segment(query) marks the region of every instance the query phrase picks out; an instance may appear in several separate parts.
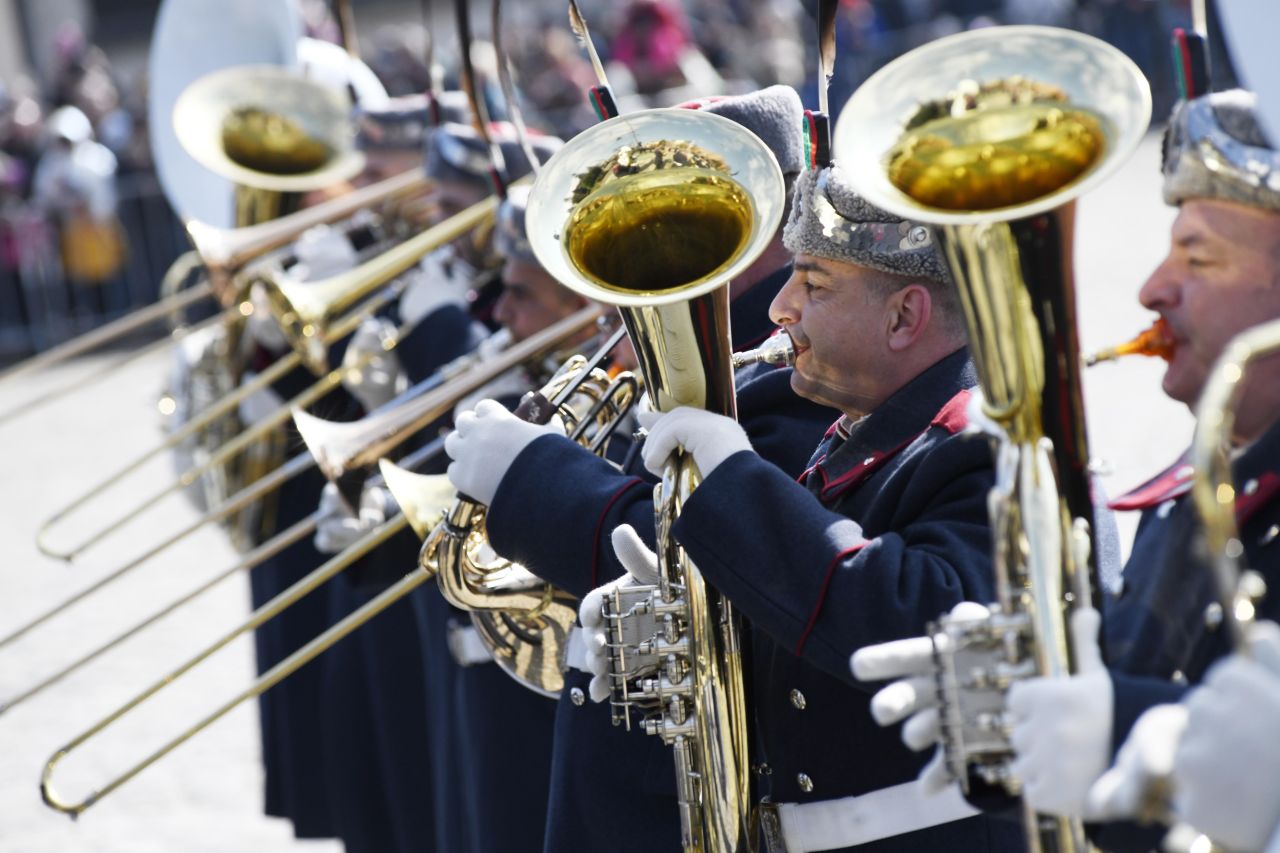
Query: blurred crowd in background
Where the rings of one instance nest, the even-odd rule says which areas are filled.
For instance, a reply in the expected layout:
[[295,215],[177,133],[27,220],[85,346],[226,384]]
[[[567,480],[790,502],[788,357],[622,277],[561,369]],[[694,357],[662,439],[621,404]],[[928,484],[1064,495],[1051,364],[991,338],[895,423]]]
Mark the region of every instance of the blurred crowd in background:
[[[69,23],[56,37],[56,69],[45,86],[25,77],[0,88],[0,361],[17,359],[153,300],[167,264],[186,248],[179,223],[165,202],[153,172],[148,137],[145,72],[126,79],[113,68],[112,57],[77,26]],[[807,105],[817,106],[815,2],[794,0],[587,0],[581,4],[624,110],[667,105],[712,94],[731,94],[779,82],[796,87]],[[1004,23],[1031,23],[1070,27],[1094,34],[1121,48],[1137,62],[1152,83],[1157,121],[1162,121],[1176,97],[1167,50],[1172,27],[1190,27],[1190,0],[841,0],[838,22],[839,59],[829,93],[833,113],[865,78],[890,59],[924,42],[961,30]],[[566,138],[596,120],[582,92],[595,81],[591,66],[567,25],[566,4],[557,0],[509,3],[502,43],[515,69],[528,123]],[[449,18],[423,22],[420,3],[406,1],[398,19],[358,25],[363,57],[393,96],[424,91],[429,76],[425,64],[428,24],[437,36],[436,63],[455,69],[456,41]],[[336,41],[338,30],[322,1],[304,0],[309,35]],[[489,85],[495,119],[505,112],[495,76],[496,56],[487,44],[472,58]],[[487,21],[487,4],[480,3],[475,18]],[[1215,86],[1223,85],[1224,68],[1215,68]],[[378,8],[384,20],[392,3]]]

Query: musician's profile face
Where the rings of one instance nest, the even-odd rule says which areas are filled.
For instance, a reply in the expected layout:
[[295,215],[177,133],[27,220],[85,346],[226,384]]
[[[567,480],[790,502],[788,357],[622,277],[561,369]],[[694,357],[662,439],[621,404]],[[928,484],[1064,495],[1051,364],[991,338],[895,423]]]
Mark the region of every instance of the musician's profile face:
[[502,272],[503,290],[493,309],[494,319],[511,332],[513,342],[521,341],[567,317],[584,304],[582,299],[561,285],[537,264],[510,258],[505,262]]
[[1142,304],[1167,320],[1177,345],[1163,380],[1163,389],[1172,398],[1193,406],[1199,398],[1213,364],[1232,337],[1251,326],[1280,317],[1280,214],[1218,199],[1185,200],[1172,227],[1168,255],[1145,282],[1138,296]]
[[872,410],[887,396],[885,384],[885,360],[893,355],[886,342],[888,299],[875,284],[881,274],[860,266],[798,253],[791,276],[770,305],[770,318],[792,336],[797,354],[791,385],[798,395],[858,417]]

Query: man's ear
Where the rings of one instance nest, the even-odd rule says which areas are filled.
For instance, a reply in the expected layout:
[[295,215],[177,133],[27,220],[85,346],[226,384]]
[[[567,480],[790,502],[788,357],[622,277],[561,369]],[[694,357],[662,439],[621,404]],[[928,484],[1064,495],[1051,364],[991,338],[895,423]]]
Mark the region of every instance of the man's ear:
[[889,315],[888,344],[890,351],[901,352],[911,346],[927,327],[932,313],[932,298],[928,288],[921,284],[913,283],[894,293],[888,302]]

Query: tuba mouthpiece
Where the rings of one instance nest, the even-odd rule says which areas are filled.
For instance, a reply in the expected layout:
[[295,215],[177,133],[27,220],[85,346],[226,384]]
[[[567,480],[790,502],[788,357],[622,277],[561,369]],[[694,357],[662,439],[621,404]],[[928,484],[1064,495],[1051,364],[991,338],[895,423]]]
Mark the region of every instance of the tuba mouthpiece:
[[1166,320],[1158,317],[1150,326],[1128,341],[1096,352],[1085,358],[1085,366],[1091,367],[1099,363],[1110,361],[1129,355],[1136,355],[1162,358],[1167,361],[1171,359],[1176,348],[1176,342]]
[[796,357],[794,345],[790,335],[783,330],[780,330],[768,338],[758,348],[732,354],[732,364],[735,370],[757,363],[763,363],[776,366],[793,366]]

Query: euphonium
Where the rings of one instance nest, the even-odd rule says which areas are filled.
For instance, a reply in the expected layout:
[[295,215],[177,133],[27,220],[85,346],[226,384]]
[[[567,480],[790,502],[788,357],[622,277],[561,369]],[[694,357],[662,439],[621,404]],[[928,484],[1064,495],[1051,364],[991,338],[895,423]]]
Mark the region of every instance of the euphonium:
[[[1066,623],[1068,608],[1088,602],[1092,587],[1091,506],[1072,274],[1072,200],[1109,176],[1130,154],[1147,128],[1151,107],[1147,83],[1134,64],[1113,47],[1078,33],[1043,27],[999,27],[942,39],[911,52],[873,75],[843,108],[835,137],[835,155],[868,201],[895,214],[934,225],[939,245],[958,287],[988,416],[1004,430],[997,457],[997,485],[991,500],[997,601],[988,620],[961,622],[944,617],[934,629],[940,673],[943,743],[949,771],[965,786],[970,772],[1017,793],[1018,781],[1007,771],[1012,752],[1003,727],[989,722],[1001,710],[1010,676],[1067,674],[1075,665]],[[1080,821],[1042,818],[1026,813],[1031,849],[1087,850]]]
[[[444,597],[456,606],[471,612],[473,625],[497,664],[523,685],[553,698],[563,687],[569,633],[577,619],[577,598],[536,577],[523,567],[495,555],[489,547],[484,525],[486,506],[459,494],[436,527],[426,537],[420,556],[420,567],[435,575]],[[608,439],[637,400],[639,384],[630,372],[613,377],[596,365],[621,338],[620,329],[590,363],[584,356],[573,356],[547,384],[521,404],[516,414],[536,422],[547,422],[558,414],[569,437],[595,453],[604,454]],[[384,477],[394,494],[398,481],[384,468]]]
[[[640,363],[648,396],[659,411],[690,405],[733,416],[735,403],[729,340],[727,283],[753,262],[774,234],[785,202],[781,173],[771,152],[749,130],[718,116],[683,110],[652,110],[613,118],[578,135],[545,164],[530,196],[527,217],[530,242],[542,265],[562,283],[589,298],[618,306]],[[674,747],[685,850],[734,851],[750,847],[749,814],[751,803],[748,720],[737,620],[730,603],[708,586],[668,533],[682,503],[701,478],[685,453],[673,455],[655,495],[660,581],[632,611],[666,616],[661,632],[653,621],[628,620],[646,646],[661,648],[662,661],[637,672],[615,671],[613,699],[618,714],[641,710],[646,730]],[[605,607],[610,622],[626,617]]]

